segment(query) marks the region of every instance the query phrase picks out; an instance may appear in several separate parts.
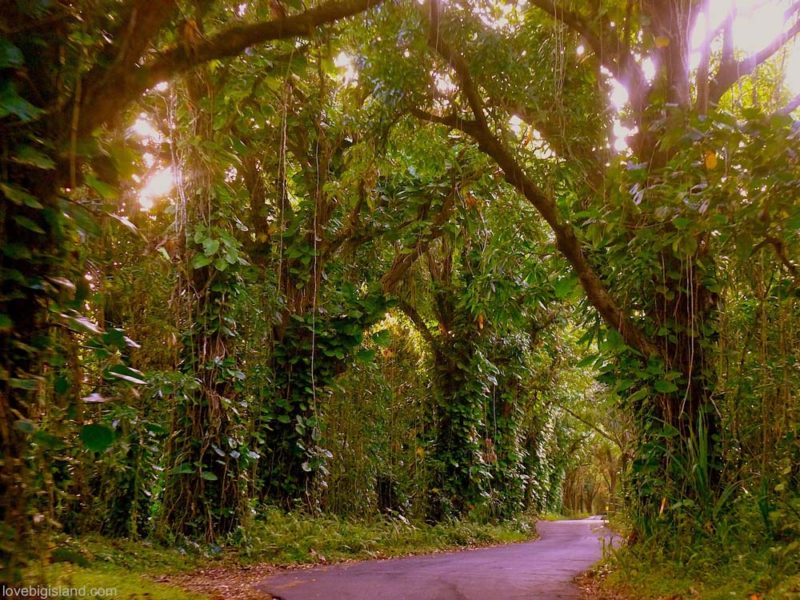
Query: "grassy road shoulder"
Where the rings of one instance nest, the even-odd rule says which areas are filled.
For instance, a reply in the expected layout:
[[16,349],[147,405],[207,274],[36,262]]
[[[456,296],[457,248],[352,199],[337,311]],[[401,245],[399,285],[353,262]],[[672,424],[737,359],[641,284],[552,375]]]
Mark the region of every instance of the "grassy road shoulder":
[[224,546],[180,541],[165,545],[152,542],[112,539],[96,536],[77,538],[59,537],[53,540],[50,563],[31,575],[51,586],[93,589],[116,589],[115,599],[192,600],[221,597],[239,600],[264,597],[251,592],[251,585],[279,568],[332,563],[353,560],[385,558],[454,550],[529,540],[535,536],[533,521],[522,520],[499,525],[474,523],[466,521],[428,525],[396,519],[382,519],[368,522],[348,520],[325,516],[316,517],[271,510]]

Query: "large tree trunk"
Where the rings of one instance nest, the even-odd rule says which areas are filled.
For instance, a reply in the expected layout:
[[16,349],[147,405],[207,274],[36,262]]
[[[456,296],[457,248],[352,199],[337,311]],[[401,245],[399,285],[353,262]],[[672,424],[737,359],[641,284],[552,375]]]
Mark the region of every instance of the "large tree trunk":
[[[230,405],[237,393],[230,372],[237,367],[231,348],[235,341],[225,316],[237,286],[234,264],[220,271],[213,263],[198,267],[192,264],[194,258],[204,252],[204,244],[195,242],[195,232],[202,231],[220,244],[218,236],[227,225],[220,216],[222,209],[214,191],[216,184],[213,157],[205,156],[199,148],[189,144],[181,167],[187,181],[185,190],[187,223],[178,233],[183,239],[184,265],[180,296],[187,303],[182,370],[199,384],[196,389],[180,390],[173,399],[175,406],[167,463],[172,470],[168,475],[163,498],[163,521],[172,532],[213,540],[233,530],[239,524],[243,509],[241,492],[244,484],[239,467],[243,458],[238,450],[236,416]],[[195,139],[213,140],[212,111],[214,88],[207,70],[200,67],[187,77],[188,107]],[[179,472],[188,465],[192,472]]]

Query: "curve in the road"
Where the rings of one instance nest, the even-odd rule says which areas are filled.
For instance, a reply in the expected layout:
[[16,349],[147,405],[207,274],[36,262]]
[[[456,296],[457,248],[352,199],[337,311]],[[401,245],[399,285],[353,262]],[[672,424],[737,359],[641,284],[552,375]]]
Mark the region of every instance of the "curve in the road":
[[584,520],[540,522],[537,527],[540,537],[537,541],[473,550],[405,558],[344,564],[299,571],[289,571],[272,577],[255,587],[283,600],[518,600],[579,598],[579,591],[571,580],[601,558],[603,546],[611,537],[602,520],[594,518]]

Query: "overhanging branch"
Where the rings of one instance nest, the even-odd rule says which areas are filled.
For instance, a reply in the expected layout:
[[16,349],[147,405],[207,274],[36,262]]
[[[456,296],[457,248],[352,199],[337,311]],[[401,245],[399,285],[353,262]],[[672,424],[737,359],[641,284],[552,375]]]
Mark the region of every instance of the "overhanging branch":
[[260,23],[232,27],[208,38],[199,40],[193,45],[179,45],[160,53],[152,60],[138,69],[132,68],[116,77],[113,82],[108,82],[109,89],[104,89],[105,93],[93,95],[89,102],[85,103],[81,110],[82,118],[79,132],[81,136],[87,135],[98,127],[111,121],[120,113],[120,107],[128,104],[148,89],[196,66],[211,60],[237,56],[247,48],[269,41],[308,36],[317,28],[360,13],[381,3],[384,0],[338,0],[327,2],[296,15]]
[[579,13],[566,9],[554,0],[532,0],[532,4],[539,8],[555,20],[565,25],[583,37],[600,61],[628,90],[631,105],[637,113],[644,109],[647,97],[650,91],[650,86],[640,66],[629,50],[628,40],[621,40],[616,36],[607,31],[594,32],[588,21]]
[[[752,73],[755,69],[777,53],[792,39],[800,33],[800,19],[798,19],[791,28],[784,32],[761,50],[739,61],[728,60],[723,62],[709,87],[709,98],[712,103],[717,103],[724,94],[741,78]],[[786,13],[796,13],[800,8],[800,4],[795,4]]]
[[405,314],[435,354],[438,354],[441,350],[437,339],[431,331],[423,318],[416,309],[411,304],[404,300],[398,298],[397,303],[398,308]]
[[792,98],[788,103],[779,110],[779,114],[787,115],[791,114],[795,110],[800,107],[800,93]]
[[660,350],[633,323],[610,295],[604,284],[587,260],[572,225],[563,219],[554,199],[545,194],[528,176],[506,147],[489,128],[477,87],[470,74],[468,65],[462,56],[443,39],[437,26],[438,16],[436,0],[430,0],[431,14],[436,19],[430,21],[429,46],[443,58],[455,71],[462,90],[474,114],[475,120],[466,122],[450,117],[438,117],[424,113],[426,119],[459,129],[473,138],[477,143],[480,150],[492,158],[501,169],[507,182],[520,192],[534,207],[549,225],[555,236],[556,246],[572,266],[589,300],[598,311],[606,323],[618,331],[629,346],[647,356],[660,354]]

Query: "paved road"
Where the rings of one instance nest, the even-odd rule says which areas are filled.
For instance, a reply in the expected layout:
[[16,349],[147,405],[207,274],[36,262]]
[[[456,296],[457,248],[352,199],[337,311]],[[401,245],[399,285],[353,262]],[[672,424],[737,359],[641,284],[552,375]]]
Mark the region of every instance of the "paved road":
[[603,540],[611,536],[597,517],[585,520],[540,522],[537,527],[541,538],[532,542],[450,553],[328,566],[309,570],[287,572],[271,577],[255,587],[283,600],[493,600],[579,599],[579,591],[571,580],[601,558]]

